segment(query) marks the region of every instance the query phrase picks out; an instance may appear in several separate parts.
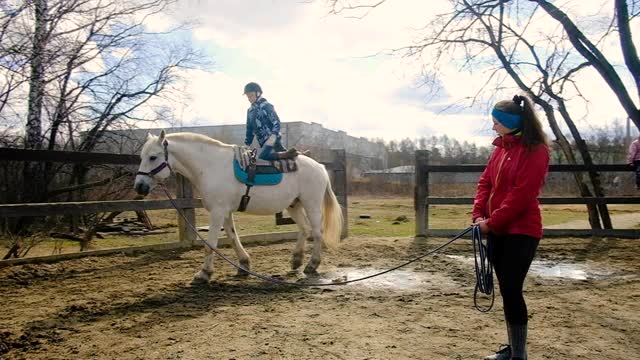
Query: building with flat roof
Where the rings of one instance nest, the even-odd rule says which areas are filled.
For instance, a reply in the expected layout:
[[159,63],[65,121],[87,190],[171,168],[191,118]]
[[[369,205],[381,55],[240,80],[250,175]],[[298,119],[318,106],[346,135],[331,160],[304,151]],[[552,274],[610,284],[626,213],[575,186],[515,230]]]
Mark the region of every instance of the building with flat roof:
[[[322,162],[332,161],[331,150],[336,149],[344,149],[347,155],[347,164],[349,177],[360,177],[364,171],[387,168],[388,163],[387,154],[384,145],[370,141],[362,137],[353,137],[343,131],[324,128],[321,124],[298,121],[299,122],[282,122],[281,127],[282,140],[285,147],[295,147],[300,150],[310,150],[313,158]],[[113,131],[106,135],[104,151],[133,154],[138,153],[140,148],[146,139],[147,133],[159,134],[160,129],[137,129]],[[166,133],[185,132],[192,132],[202,134],[226,143],[240,145],[244,143],[246,126],[243,124],[235,125],[193,126],[166,128]],[[254,139],[254,146],[258,146]]]

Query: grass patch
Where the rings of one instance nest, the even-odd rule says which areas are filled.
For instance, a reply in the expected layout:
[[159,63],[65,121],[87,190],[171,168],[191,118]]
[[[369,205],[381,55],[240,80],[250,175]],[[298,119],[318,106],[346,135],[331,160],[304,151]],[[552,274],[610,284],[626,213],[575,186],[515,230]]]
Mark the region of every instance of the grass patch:
[[[376,197],[370,196],[351,196],[349,200],[348,215],[349,235],[357,237],[398,237],[413,236],[415,229],[415,217],[412,197],[402,196]],[[177,216],[175,210],[166,210],[148,211],[153,225],[170,233],[140,236],[129,236],[122,234],[106,234],[106,239],[95,239],[95,248],[100,249],[176,242],[178,238],[177,229]],[[468,226],[471,220],[471,205],[439,205],[429,207],[429,229],[462,229]],[[293,231],[298,230],[296,225],[275,226],[275,216],[259,216],[240,213],[234,214],[237,229],[240,235],[270,232]],[[548,226],[576,220],[587,220],[586,206],[582,205],[546,205],[542,207],[543,224]],[[30,252],[29,256],[74,252],[79,250],[79,244],[72,241],[43,238]],[[640,205],[617,205],[609,205],[611,215],[635,212],[640,212]],[[203,209],[196,209],[196,226],[208,226],[208,213]],[[0,256],[7,252],[8,239],[0,239]],[[126,213],[122,215],[133,217],[133,213]],[[370,218],[360,218],[360,215],[368,215]],[[633,229],[640,228],[638,223]],[[199,233],[204,237],[206,233]]]

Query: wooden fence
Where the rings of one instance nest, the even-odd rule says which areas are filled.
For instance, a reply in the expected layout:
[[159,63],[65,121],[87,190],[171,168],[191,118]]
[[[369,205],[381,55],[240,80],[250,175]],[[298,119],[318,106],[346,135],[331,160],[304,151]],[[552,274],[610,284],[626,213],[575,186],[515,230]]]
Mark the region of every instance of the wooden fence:
[[[486,165],[429,165],[429,150],[417,150],[415,154],[415,175],[414,204],[416,221],[415,231],[416,237],[437,236],[451,236],[460,232],[468,224],[461,224],[460,229],[429,229],[428,212],[430,205],[473,205],[474,198],[469,197],[429,197],[429,172],[472,172],[481,173]],[[587,237],[591,236],[604,237],[640,238],[640,229],[544,229],[544,236],[571,237]],[[640,204],[640,197],[539,197],[540,204]],[[628,172],[634,170],[626,164],[587,165],[550,165],[549,172],[584,172],[588,171],[609,172]]]
[[[104,212],[154,210],[165,209],[172,209],[174,205],[168,200],[113,200],[108,201],[59,202],[53,203],[9,204],[0,204],[0,217],[46,216],[56,214],[82,214]],[[120,165],[139,165],[140,159],[138,155],[37,150],[29,150],[5,148],[0,148],[0,161],[57,162],[61,163],[93,165],[101,164]],[[93,251],[75,254],[67,254],[43,257],[43,260],[52,261],[56,259],[71,258],[94,254],[104,254],[120,252],[132,252],[157,248],[186,247],[193,246],[196,241],[196,234],[178,214],[178,223],[179,241],[174,244],[163,244],[156,246],[144,246],[139,249],[131,248],[123,248]],[[347,215],[346,150],[332,150],[333,156],[333,161],[323,163],[331,175],[333,190],[342,208],[346,225]],[[193,188],[186,178],[177,174],[175,203],[184,213],[188,221],[195,226],[195,209],[203,207],[201,200],[193,197]],[[255,241],[262,242],[295,239],[298,232],[285,232],[281,233],[261,234],[242,236],[244,243]],[[38,262],[33,258],[0,261],[0,266],[28,262]],[[275,216],[277,224],[292,223],[280,214]],[[342,237],[346,237],[348,233],[347,225],[343,227]]]

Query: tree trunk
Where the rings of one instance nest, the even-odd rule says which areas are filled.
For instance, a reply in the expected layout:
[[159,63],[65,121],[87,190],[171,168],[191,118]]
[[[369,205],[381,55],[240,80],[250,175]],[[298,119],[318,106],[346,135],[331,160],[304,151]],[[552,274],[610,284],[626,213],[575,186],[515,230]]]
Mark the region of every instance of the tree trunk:
[[[618,74],[613,66],[594,44],[588,39],[565,13],[553,4],[545,0],[530,0],[539,4],[544,11],[559,22],[563,27],[570,41],[576,50],[588,61],[600,75],[614,93],[627,114],[640,131],[640,111],[627,90],[623,81]],[[621,46],[628,48],[622,50],[627,64],[631,56],[627,50],[634,44],[628,42],[631,41],[631,35],[625,36],[627,29],[623,24],[620,34],[621,38]],[[620,26],[621,21],[628,23],[630,18],[623,19],[619,17],[625,15],[618,13],[618,23]],[[640,67],[637,63],[637,58],[634,67],[628,67],[628,70],[632,73]],[[617,1],[617,6],[626,6],[626,1]],[[634,74],[634,79],[639,79],[638,74]]]
[[[558,97],[556,100],[558,103],[559,111],[569,128],[576,142],[576,146],[583,160],[584,165],[591,167],[594,164],[586,142],[582,139],[581,135],[567,110],[563,99]],[[597,197],[604,197],[605,195],[600,179],[600,173],[589,169],[588,173],[594,192]],[[612,229],[612,225],[608,208],[606,204],[598,204],[597,206],[602,220],[602,224],[605,229]]]
[[93,247],[93,241],[92,243],[93,238],[97,231],[97,223],[95,223],[85,232],[82,238],[82,240],[80,244],[81,248],[80,249],[81,252],[91,250]]
[[[536,103],[543,108],[549,124],[556,138],[556,140],[564,154],[569,164],[577,164],[574,152],[565,136],[562,133],[557,123],[553,107],[546,101],[538,96],[530,93],[530,95]],[[581,197],[592,197],[593,195],[583,180],[584,173],[580,172],[574,172],[572,173]],[[589,222],[592,229],[601,229],[600,216],[599,217],[598,207],[593,204],[587,204]]]
[[29,84],[28,105],[27,122],[25,131],[26,135],[25,147],[28,149],[41,149],[43,140],[42,135],[42,121],[41,116],[43,104],[44,86],[44,60],[47,28],[46,23],[47,5],[45,0],[34,0],[35,12],[35,27],[34,31],[32,52],[30,62],[30,77]]
[[625,60],[625,63],[634,80],[638,96],[640,97],[640,59],[633,40],[630,25],[630,17],[629,17],[627,1],[623,0],[615,0],[615,6],[617,23],[621,49]]
[[[85,222],[89,225],[82,238],[82,242],[80,244],[80,251],[84,251],[91,250],[93,246],[93,237],[97,231],[97,226],[99,222],[96,217],[91,223],[85,218],[83,222]],[[89,171],[86,166],[80,164],[73,167],[73,174],[71,178],[73,182],[74,180],[79,185],[86,183],[87,178],[87,174]],[[79,195],[80,201],[84,201],[86,197],[84,193],[84,189],[82,189],[75,195]]]
[[[25,138],[24,149],[41,150],[43,145],[42,126],[42,114],[44,91],[44,58],[47,28],[46,23],[47,5],[46,0],[34,0],[35,14],[35,25],[32,52],[30,62],[30,74],[28,98],[27,121],[25,128]],[[42,202],[46,200],[46,187],[43,174],[43,164],[36,162],[23,162],[23,183],[21,197],[23,203]],[[16,233],[26,233],[34,219],[30,217],[24,217],[16,220]]]
[[6,260],[12,258],[19,258],[20,256],[20,250],[22,249],[22,245],[20,240],[17,240],[5,255],[2,260]]
[[[533,100],[537,104],[542,107],[545,112],[548,122],[556,138],[556,140],[566,157],[569,164],[577,164],[576,158],[574,152],[566,138],[560,129],[556,120],[553,106],[539,95],[534,94],[530,87],[526,85],[514,69],[512,64],[499,46],[492,47],[500,61],[511,78],[515,81],[519,88],[527,93]],[[587,204],[590,225],[592,229],[601,229],[600,217],[598,213],[598,207],[592,204]],[[582,197],[592,197],[592,194],[588,187],[583,180],[583,173],[573,172],[575,182]],[[579,139],[581,139],[579,132],[575,129]],[[590,159],[587,151],[587,158]]]

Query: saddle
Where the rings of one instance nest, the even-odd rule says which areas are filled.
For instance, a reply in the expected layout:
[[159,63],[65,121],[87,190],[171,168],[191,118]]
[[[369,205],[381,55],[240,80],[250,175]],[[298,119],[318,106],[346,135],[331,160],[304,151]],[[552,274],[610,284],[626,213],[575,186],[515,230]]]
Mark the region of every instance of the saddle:
[[280,183],[283,177],[283,173],[294,172],[298,170],[296,159],[285,159],[270,161],[266,161],[255,157],[255,150],[251,150],[250,148],[238,146],[234,148],[234,172],[236,179],[242,183],[253,186],[260,185],[276,185]]
[[261,185],[277,185],[282,181],[283,173],[297,171],[298,167],[295,159],[284,159],[272,161],[267,161],[256,158],[256,151],[245,147],[236,146],[234,149],[234,158],[233,162],[234,174],[237,180],[246,185],[246,192],[242,197],[237,211],[245,211],[250,199],[249,193],[252,186]]

